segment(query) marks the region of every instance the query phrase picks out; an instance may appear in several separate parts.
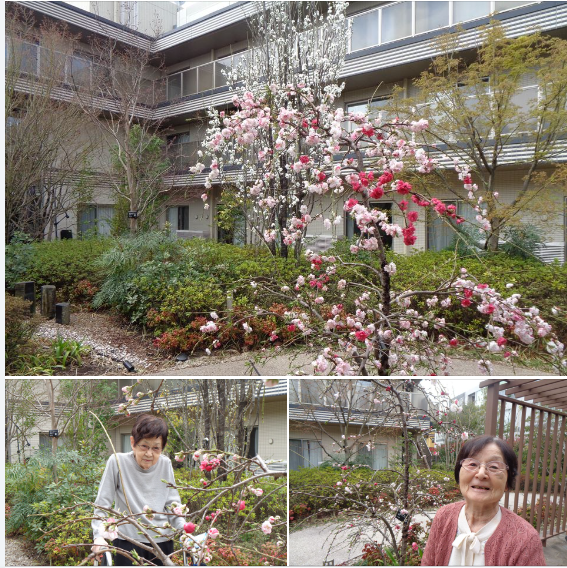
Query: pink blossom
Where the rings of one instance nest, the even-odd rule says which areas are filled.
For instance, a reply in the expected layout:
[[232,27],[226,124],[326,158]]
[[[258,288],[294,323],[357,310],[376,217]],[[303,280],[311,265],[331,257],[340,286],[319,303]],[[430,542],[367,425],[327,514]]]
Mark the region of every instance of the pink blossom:
[[194,532],[196,528],[196,526],[194,523],[190,522],[186,523],[185,523],[183,528],[186,533],[190,534]]
[[270,534],[272,531],[272,525],[269,520],[267,520],[262,524],[261,529],[264,533],[265,534]]
[[208,532],[209,537],[213,539],[214,540],[218,537],[220,533],[219,533],[218,529],[214,528],[209,529]]

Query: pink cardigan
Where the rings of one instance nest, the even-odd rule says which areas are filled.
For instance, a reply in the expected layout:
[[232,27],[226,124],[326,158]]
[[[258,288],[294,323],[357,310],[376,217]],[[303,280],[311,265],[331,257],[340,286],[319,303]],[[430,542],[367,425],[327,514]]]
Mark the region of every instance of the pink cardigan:
[[[502,518],[495,531],[485,544],[485,566],[546,566],[541,540],[539,535],[532,525],[508,509],[501,507]],[[457,533],[458,515],[466,502],[462,501],[444,506],[438,510],[433,520],[425,550],[421,562],[421,566],[447,566],[452,552],[452,545]]]

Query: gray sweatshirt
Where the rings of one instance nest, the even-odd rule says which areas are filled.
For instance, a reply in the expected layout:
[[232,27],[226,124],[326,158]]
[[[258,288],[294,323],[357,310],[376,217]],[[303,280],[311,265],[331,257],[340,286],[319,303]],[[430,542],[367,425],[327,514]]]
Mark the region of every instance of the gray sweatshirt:
[[[164,523],[168,521],[174,528],[183,529],[184,517],[161,515],[174,501],[180,503],[180,498],[177,489],[166,486],[162,479],[175,483],[171,459],[161,454],[158,461],[155,465],[143,470],[136,462],[133,452],[116,454],[119,459],[127,497],[133,514],[142,513],[144,505],[148,505],[156,514],[150,522],[144,515],[136,518],[145,523],[163,527]],[[113,454],[108,460],[101,480],[95,504],[111,508],[119,511],[128,513],[124,492],[115,456]],[[132,524],[122,524],[118,528],[123,534],[142,542],[147,542]],[[102,520],[92,519],[93,539],[103,536]],[[95,507],[94,516],[107,517],[112,515]],[[165,542],[168,537],[158,537],[158,533],[149,532],[150,536],[155,537],[156,542]],[[162,529],[164,535],[172,534],[172,529]]]

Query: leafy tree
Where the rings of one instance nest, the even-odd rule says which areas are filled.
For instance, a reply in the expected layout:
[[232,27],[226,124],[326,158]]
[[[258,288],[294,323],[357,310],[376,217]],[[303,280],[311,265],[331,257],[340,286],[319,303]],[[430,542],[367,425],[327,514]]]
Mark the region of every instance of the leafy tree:
[[[93,56],[93,86],[91,90],[78,91],[77,101],[84,112],[111,146],[110,159],[104,159],[101,170],[110,184],[113,196],[118,204],[116,212],[124,216],[115,223],[115,229],[119,230],[127,223],[131,234],[151,228],[155,225],[164,200],[172,185],[166,181],[166,174],[172,167],[165,154],[163,120],[155,117],[151,109],[160,95],[163,84],[161,76],[163,64],[150,50],[149,42],[135,46],[123,44],[110,38],[92,40],[90,46]],[[138,216],[125,216],[127,211],[136,211]]]
[[[437,55],[428,69],[414,81],[418,93],[410,98],[396,97],[392,109],[401,118],[419,117],[429,119],[429,128],[416,137],[425,145],[438,144],[438,149],[430,147],[433,157],[445,155],[457,158],[470,167],[470,175],[465,186],[469,193],[463,195],[455,179],[447,170],[437,169],[434,176],[414,180],[420,189],[434,198],[442,187],[479,212],[483,210],[490,227],[484,238],[483,248],[496,251],[507,227],[518,225],[522,217],[529,216],[531,224],[537,223],[543,233],[549,227],[550,219],[556,219],[557,208],[566,192],[567,167],[553,163],[560,149],[558,144],[567,130],[567,41],[538,32],[516,38],[507,38],[503,27],[493,20],[481,33],[481,42],[474,54],[462,51],[463,31],[441,37],[433,47]],[[511,166],[522,172],[523,178],[512,198],[502,194],[501,185],[508,179]],[[516,145],[521,145],[523,152],[517,158],[510,151]],[[478,196],[483,197],[482,204],[478,204]],[[525,90],[526,84],[534,87]]]
[[[138,210],[137,229],[145,233],[155,228],[163,205],[167,198],[163,177],[172,166],[165,155],[165,141],[156,135],[144,130],[140,124],[134,124],[129,131],[128,140],[122,145],[116,143],[111,150],[114,186],[114,197],[117,204],[115,209],[116,213],[113,219],[113,234],[120,234],[128,230],[132,231],[132,222],[128,228],[127,210]],[[135,199],[131,198],[132,194],[128,176],[132,176],[137,189]]]

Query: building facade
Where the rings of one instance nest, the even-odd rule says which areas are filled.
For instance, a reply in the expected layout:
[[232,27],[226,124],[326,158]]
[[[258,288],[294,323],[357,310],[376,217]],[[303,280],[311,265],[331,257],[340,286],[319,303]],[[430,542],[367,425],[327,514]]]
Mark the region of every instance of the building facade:
[[[359,379],[338,379],[342,387],[331,384],[324,388],[325,380],[311,379],[291,379],[289,398],[289,470],[318,467],[324,464],[347,461],[354,464],[366,465],[375,470],[387,469],[391,462],[400,456],[402,435],[401,424],[380,404],[375,404],[368,400],[368,393],[374,390],[372,382]],[[418,442],[420,450],[430,459],[429,447],[431,442],[420,434],[430,427],[429,419],[409,419],[408,428]],[[406,392],[408,403],[414,408],[428,409],[428,402],[421,392]]]
[[[18,3],[45,17],[61,21],[86,40],[92,34],[105,35],[125,44],[146,46],[165,62],[164,88],[154,87],[149,108],[168,130],[169,155],[175,167],[168,180],[171,185],[171,196],[160,218],[160,226],[170,223],[172,234],[180,238],[200,237],[238,243],[242,238],[222,230],[217,223],[217,213],[222,206],[220,186],[215,186],[207,210],[200,198],[207,171],[195,176],[188,171],[195,163],[207,129],[206,110],[210,107],[231,110],[233,94],[222,71],[234,67],[250,48],[248,20],[259,8],[259,2],[236,2],[179,26],[172,21],[176,8],[172,2],[100,2],[80,3],[23,1]],[[437,54],[432,46],[433,40],[460,25],[464,30],[459,47],[464,52],[479,45],[479,28],[494,19],[499,21],[510,38],[528,34],[537,29],[554,36],[567,37],[567,5],[561,1],[528,2],[506,1],[449,1],[352,2],[346,11],[353,27],[348,52],[339,74],[346,87],[337,103],[347,111],[377,110],[390,102],[394,88],[400,88],[408,97],[414,94],[413,82]],[[100,187],[93,196],[92,202],[70,212],[58,228],[71,230],[74,236],[95,228],[102,234],[108,234],[115,209],[108,189]],[[544,236],[546,244],[539,254],[546,260],[564,261],[567,228],[566,201],[561,187],[548,191],[555,211]],[[529,165],[521,157],[529,154],[527,141],[519,139],[510,143],[506,156],[510,164],[498,188],[502,203],[511,203],[517,195]],[[417,241],[413,249],[441,250],[451,244],[453,232],[440,219],[431,217],[417,222]],[[322,220],[311,223],[307,237],[309,249],[322,250],[336,239],[353,237],[357,230],[352,220],[346,215],[341,224],[325,229]],[[436,198],[456,206],[458,213],[468,219],[474,218],[475,212],[455,195],[460,191],[456,177],[453,192],[442,188]],[[165,24],[160,36],[152,36],[149,19],[155,15],[150,8],[155,6]],[[527,81],[522,88],[522,97],[537,97],[538,86]],[[381,200],[377,205],[396,219],[395,201]],[[555,154],[555,161],[563,162],[567,160],[567,139]],[[400,239],[394,239],[393,246],[396,253],[410,252]],[[120,16],[126,5],[138,20],[134,23]],[[89,4],[89,11],[78,8],[79,4]],[[450,168],[450,162],[441,160],[441,167]]]

